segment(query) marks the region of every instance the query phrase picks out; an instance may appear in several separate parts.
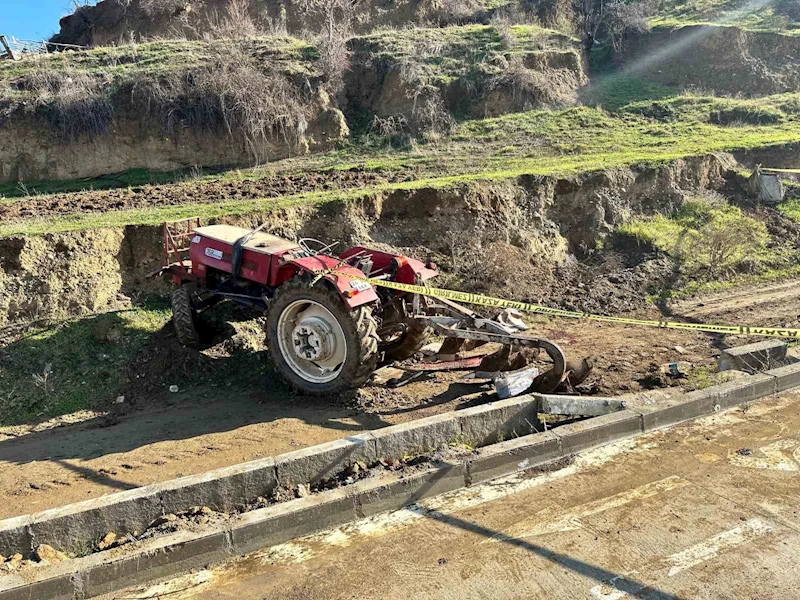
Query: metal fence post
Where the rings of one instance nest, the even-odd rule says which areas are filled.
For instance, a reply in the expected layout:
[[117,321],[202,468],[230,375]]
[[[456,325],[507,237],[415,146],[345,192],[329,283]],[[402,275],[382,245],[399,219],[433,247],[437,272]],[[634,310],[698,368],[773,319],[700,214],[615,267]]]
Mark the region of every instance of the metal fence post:
[[8,55],[12,60],[16,60],[16,57],[5,35],[0,35],[0,44],[6,51]]

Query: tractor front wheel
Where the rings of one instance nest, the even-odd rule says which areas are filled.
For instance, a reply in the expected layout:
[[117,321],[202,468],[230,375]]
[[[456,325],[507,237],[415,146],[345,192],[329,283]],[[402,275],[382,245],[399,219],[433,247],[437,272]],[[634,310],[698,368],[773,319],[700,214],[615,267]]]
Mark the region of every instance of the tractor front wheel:
[[378,346],[377,324],[373,316],[371,307],[348,308],[336,291],[324,284],[311,287],[299,280],[294,280],[281,286],[270,305],[266,327],[268,349],[278,373],[295,390],[308,395],[325,396],[360,387],[368,381],[377,366]]
[[200,337],[196,326],[197,316],[197,312],[193,302],[195,288],[193,284],[186,284],[176,289],[172,295],[172,299],[173,321],[177,338],[179,342],[185,346],[194,347],[198,346],[200,342]]
[[422,349],[429,341],[433,333],[433,329],[429,327],[423,322],[412,317],[407,319],[404,325],[407,329],[398,338],[384,344],[380,347],[388,361],[402,361],[410,358]]

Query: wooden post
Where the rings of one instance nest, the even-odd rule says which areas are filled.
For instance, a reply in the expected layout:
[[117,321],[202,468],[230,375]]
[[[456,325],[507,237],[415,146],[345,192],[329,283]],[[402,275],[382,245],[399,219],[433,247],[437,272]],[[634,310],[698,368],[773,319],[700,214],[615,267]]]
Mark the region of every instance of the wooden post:
[[12,49],[7,40],[6,36],[0,34],[0,44],[6,51],[8,55],[12,60],[16,60],[16,57]]

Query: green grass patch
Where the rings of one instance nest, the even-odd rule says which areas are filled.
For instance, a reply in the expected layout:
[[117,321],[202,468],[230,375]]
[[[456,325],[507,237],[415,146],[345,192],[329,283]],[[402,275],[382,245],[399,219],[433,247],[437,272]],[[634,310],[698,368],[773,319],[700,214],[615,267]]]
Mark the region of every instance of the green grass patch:
[[39,419],[44,419],[86,409],[108,409],[120,393],[126,365],[145,345],[154,333],[161,329],[171,318],[171,311],[166,300],[154,297],[135,309],[68,321],[43,328],[34,329],[22,337],[0,347],[0,425],[12,425]]
[[686,93],[682,95],[655,100],[631,102],[620,109],[623,113],[641,116],[663,122],[672,122],[681,121],[693,123],[705,123],[725,126],[760,125],[773,125],[800,120],[800,93],[789,93],[751,99],[724,98]]
[[406,71],[416,71],[408,76],[415,79],[423,79],[433,84],[446,84],[458,78],[466,76],[476,69],[488,72],[501,72],[504,59],[515,54],[527,54],[545,51],[573,49],[575,45],[575,40],[559,32],[532,25],[516,25],[509,28],[511,42],[509,46],[495,27],[483,25],[465,25],[440,28],[420,28],[387,30],[356,38],[352,43],[356,52],[372,61],[406,65]]
[[795,222],[800,223],[800,199],[793,199],[787,200],[778,206],[778,210],[791,219]]
[[[158,74],[169,70],[185,69],[202,64],[212,58],[214,45],[225,44],[224,39],[217,42],[170,40],[127,45],[100,47],[84,51],[54,53],[38,56],[31,56],[19,61],[0,61],[0,82],[11,82],[41,69],[61,72],[80,71],[119,79],[139,74]],[[253,54],[264,60],[284,62],[289,67],[301,68],[301,63],[316,58],[318,54],[315,49],[305,42],[289,37],[254,38],[246,43]]]
[[795,0],[772,0],[768,2],[754,2],[750,0],[657,0],[653,7],[653,16],[650,21],[653,26],[678,27],[703,24],[736,26],[747,30],[773,32],[789,35],[800,35],[800,9]]
[[611,111],[615,111],[631,103],[658,100],[674,97],[679,93],[675,89],[640,78],[621,74],[609,74],[598,78],[593,84],[584,91],[581,99],[584,104],[601,107]]
[[746,264],[754,269],[769,262],[773,252],[766,247],[770,237],[764,224],[743,214],[742,209],[719,202],[697,199],[685,203],[675,214],[668,217],[661,215],[646,219],[635,220],[620,227],[618,232],[632,237],[639,242],[661,249],[681,262],[688,274],[695,275],[702,274],[713,280],[730,276]]

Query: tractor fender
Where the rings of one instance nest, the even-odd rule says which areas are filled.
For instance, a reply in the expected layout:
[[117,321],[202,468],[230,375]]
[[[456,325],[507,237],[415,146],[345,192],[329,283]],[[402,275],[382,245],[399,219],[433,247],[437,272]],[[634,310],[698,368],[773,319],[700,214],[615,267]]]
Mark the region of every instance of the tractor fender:
[[344,302],[352,309],[371,303],[376,302],[379,300],[376,290],[373,286],[362,281],[357,281],[347,277],[346,271],[352,271],[352,275],[363,278],[364,274],[360,271],[353,268],[339,270],[336,274],[328,274],[323,277],[331,282]]
[[[324,272],[323,278],[329,281],[339,294],[345,304],[352,309],[372,303],[378,302],[379,298],[374,287],[364,282],[355,280],[347,276],[365,278],[364,273],[356,268],[341,264],[337,261],[328,257],[310,257],[286,261],[301,271],[316,276]],[[325,273],[330,270],[335,270],[335,273]]]

